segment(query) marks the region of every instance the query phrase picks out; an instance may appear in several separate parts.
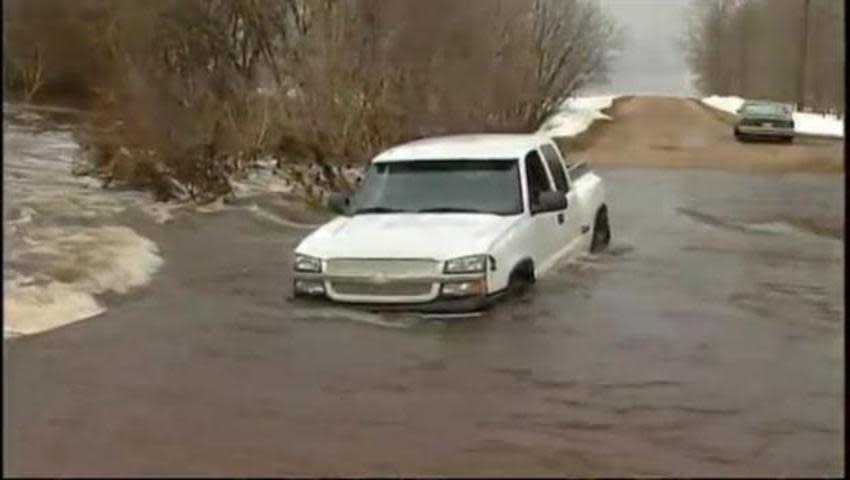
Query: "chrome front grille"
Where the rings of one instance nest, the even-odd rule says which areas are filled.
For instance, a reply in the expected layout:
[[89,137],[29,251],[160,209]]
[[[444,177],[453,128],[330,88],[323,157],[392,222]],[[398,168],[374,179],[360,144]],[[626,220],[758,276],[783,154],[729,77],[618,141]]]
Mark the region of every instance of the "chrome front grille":
[[336,276],[371,277],[377,276],[394,277],[430,277],[440,273],[440,264],[434,260],[424,259],[328,259],[326,267],[326,274]]
[[440,275],[442,266],[440,262],[427,259],[360,259],[339,258],[326,260],[325,273],[329,278],[329,294],[332,298],[344,301],[371,301],[384,302],[425,301],[436,295],[435,277]]
[[372,296],[404,297],[411,296],[422,296],[431,294],[433,285],[429,282],[392,282],[381,284],[353,282],[347,281],[332,281],[331,288],[335,293],[343,295]]

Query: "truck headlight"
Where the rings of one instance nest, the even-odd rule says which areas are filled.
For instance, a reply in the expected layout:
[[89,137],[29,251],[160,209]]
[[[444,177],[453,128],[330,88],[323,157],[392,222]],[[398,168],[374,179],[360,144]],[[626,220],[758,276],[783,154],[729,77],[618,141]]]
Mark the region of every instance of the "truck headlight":
[[475,273],[481,273],[486,271],[487,259],[487,255],[472,255],[449,260],[445,262],[444,272],[448,274]]
[[441,287],[441,295],[445,297],[483,296],[487,294],[487,289],[485,279],[479,279],[477,280],[444,282]]
[[298,272],[321,273],[322,267],[321,260],[317,258],[305,255],[295,254],[294,269],[297,273]]

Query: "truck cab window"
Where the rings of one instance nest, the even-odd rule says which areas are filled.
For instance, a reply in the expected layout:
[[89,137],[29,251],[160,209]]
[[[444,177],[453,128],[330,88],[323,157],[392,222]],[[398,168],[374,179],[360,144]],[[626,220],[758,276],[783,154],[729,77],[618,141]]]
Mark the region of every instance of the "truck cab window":
[[529,205],[532,206],[538,205],[539,199],[539,195],[543,192],[551,190],[550,182],[542,162],[540,156],[536,151],[532,151],[527,155],[525,165],[526,175],[528,186]]
[[552,175],[557,190],[565,193],[569,191],[569,186],[562,162],[559,156],[555,150],[551,145],[545,144],[547,145],[541,145],[540,149]]

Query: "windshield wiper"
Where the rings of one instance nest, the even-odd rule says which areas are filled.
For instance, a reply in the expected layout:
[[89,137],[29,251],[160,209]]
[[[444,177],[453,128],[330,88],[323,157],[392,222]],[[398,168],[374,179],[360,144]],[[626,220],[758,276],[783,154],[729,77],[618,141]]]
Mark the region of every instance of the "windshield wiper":
[[493,213],[473,208],[453,207],[434,207],[432,208],[426,208],[418,210],[419,213]]
[[354,211],[353,214],[378,213],[395,213],[408,212],[408,210],[401,209],[389,207],[384,207],[379,206],[373,207],[361,208]]

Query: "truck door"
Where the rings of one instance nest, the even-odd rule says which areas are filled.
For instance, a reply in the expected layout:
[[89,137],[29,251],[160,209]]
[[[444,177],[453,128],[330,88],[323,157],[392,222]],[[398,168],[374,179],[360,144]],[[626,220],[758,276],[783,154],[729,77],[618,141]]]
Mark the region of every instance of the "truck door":
[[536,275],[542,275],[555,262],[555,244],[554,239],[558,236],[560,228],[559,217],[563,218],[564,211],[555,211],[532,213],[541,193],[554,190],[540,155],[536,150],[530,152],[526,155],[524,169],[527,197],[527,207],[530,217],[529,223],[532,252]]
[[582,235],[582,200],[570,183],[562,159],[553,146],[544,143],[540,148],[556,189],[564,194],[567,199],[567,208],[563,215],[562,222],[560,222],[553,248],[557,257],[561,257],[577,244],[576,240]]

